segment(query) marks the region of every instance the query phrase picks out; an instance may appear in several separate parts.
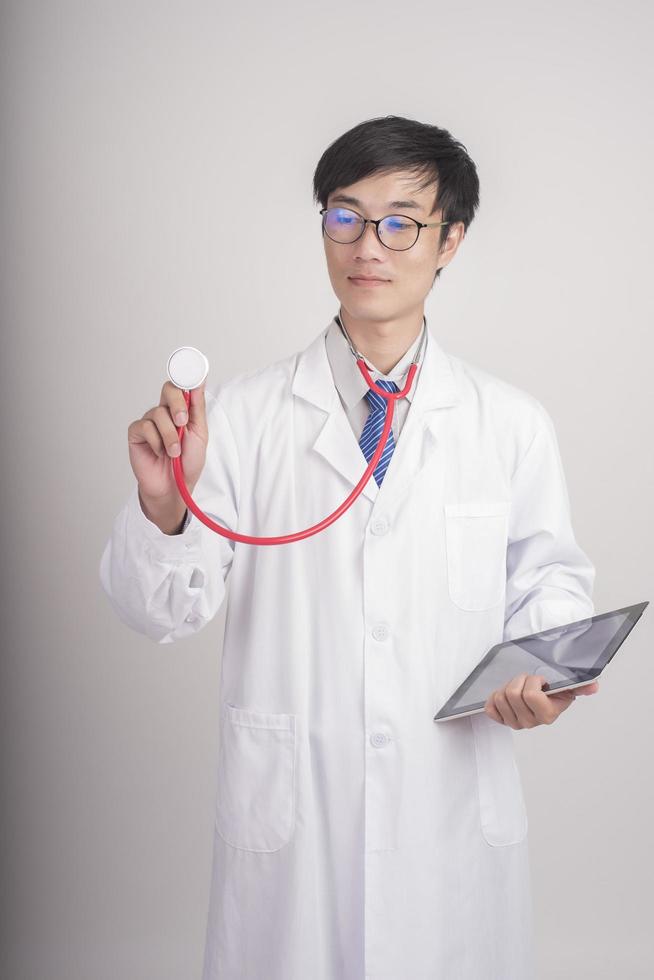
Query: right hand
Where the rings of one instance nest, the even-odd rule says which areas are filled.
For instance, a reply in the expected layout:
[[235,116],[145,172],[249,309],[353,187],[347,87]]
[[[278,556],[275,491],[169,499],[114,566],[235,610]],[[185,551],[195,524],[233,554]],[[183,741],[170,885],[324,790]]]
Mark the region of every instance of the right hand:
[[[172,460],[175,454],[171,450],[175,443],[179,444],[177,430],[180,424],[174,420],[179,412],[186,412],[186,404],[183,391],[167,380],[162,387],[159,405],[146,411],[142,418],[131,423],[128,428],[128,444],[130,463],[139,485],[142,496],[162,504],[182,501],[172,469]],[[205,397],[205,382],[190,391],[190,416],[186,425],[181,446],[183,474],[188,489],[191,495],[204,467],[208,438]]]

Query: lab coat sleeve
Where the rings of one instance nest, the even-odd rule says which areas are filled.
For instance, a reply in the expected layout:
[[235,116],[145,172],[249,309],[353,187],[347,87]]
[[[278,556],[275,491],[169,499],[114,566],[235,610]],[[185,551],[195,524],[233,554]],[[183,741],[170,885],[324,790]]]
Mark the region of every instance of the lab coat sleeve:
[[537,429],[512,476],[510,513],[506,565],[506,592],[504,640],[509,640],[594,615],[592,596],[596,568],[576,542],[571,524],[570,503],[557,438],[552,420],[541,404],[537,402]]
[[[128,500],[116,517],[100,561],[99,572],[101,584],[117,616],[128,626],[161,644],[171,643],[198,632],[215,616],[225,596],[227,578],[232,565],[235,543],[208,528],[191,513],[185,531],[176,535],[165,534],[142,513],[136,482]],[[205,390],[205,396],[209,437],[205,465],[193,493],[193,498],[203,512],[223,526],[236,531],[238,512],[239,478],[238,453],[232,430],[219,396]]]

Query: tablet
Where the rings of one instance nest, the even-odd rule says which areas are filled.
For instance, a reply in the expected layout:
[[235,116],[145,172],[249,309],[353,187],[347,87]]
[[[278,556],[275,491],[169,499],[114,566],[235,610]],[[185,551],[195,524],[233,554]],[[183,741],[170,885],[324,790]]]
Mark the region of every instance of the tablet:
[[565,690],[593,682],[597,678],[627,637],[649,603],[646,601],[494,645],[433,718],[435,722],[446,721],[482,712],[489,696],[520,673],[538,674],[545,677],[544,694]]

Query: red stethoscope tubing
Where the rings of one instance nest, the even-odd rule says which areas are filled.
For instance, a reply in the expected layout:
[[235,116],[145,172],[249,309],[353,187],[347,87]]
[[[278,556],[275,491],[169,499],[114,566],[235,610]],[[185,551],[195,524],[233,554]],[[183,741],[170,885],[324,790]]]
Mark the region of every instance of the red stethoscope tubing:
[[[389,392],[377,386],[373,381],[363,358],[357,358],[356,362],[370,388],[389,403],[382,432],[376,449],[361,479],[347,498],[334,512],[318,523],[302,531],[286,535],[263,537],[253,536],[234,532],[218,524],[205,515],[194,502],[185,484],[181,459],[182,453],[172,459],[173,472],[178,489],[189,510],[204,524],[217,533],[234,541],[260,545],[286,544],[307,538],[325,529],[338,519],[353,503],[361,493],[382,455],[392,423],[395,401],[407,395],[411,388],[418,365],[414,362],[410,366],[406,383],[403,391]],[[185,426],[180,426],[177,431],[181,447],[184,435]],[[184,390],[184,395],[188,411],[191,397],[190,391]]]

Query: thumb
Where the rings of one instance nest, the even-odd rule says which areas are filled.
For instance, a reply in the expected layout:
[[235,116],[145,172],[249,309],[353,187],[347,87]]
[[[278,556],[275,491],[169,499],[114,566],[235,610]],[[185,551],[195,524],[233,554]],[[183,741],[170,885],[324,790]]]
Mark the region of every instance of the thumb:
[[575,689],[575,694],[590,695],[596,693],[599,687],[599,681],[595,681],[587,685]]
[[189,424],[196,425],[205,429],[207,425],[206,414],[205,389],[206,385],[206,378],[199,387],[191,389],[190,393],[189,414]]

